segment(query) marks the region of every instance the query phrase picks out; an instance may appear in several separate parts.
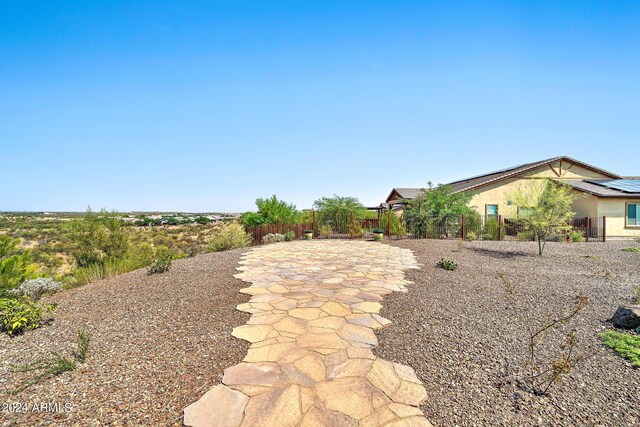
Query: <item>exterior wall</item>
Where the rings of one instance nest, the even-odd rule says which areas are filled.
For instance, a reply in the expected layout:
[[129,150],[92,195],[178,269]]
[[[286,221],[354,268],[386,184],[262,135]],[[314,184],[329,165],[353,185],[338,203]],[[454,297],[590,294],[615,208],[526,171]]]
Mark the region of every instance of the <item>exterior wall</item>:
[[[512,178],[507,179],[472,190],[475,194],[470,203],[481,215],[485,216],[485,206],[489,204],[497,204],[499,215],[508,216],[513,216],[517,214],[515,207],[508,205],[508,195],[514,192],[520,187],[525,188],[534,180],[550,178],[560,182],[575,179],[601,178],[605,179],[609,177],[563,160],[562,166],[559,161],[549,165],[545,165]],[[574,209],[578,216],[597,216],[597,197],[589,196],[575,202]],[[585,193],[575,191],[581,195]]]
[[588,195],[584,193],[576,191],[580,196],[581,198],[577,200],[573,203],[573,210],[576,214],[574,215],[579,218],[582,217],[594,217],[599,216],[598,211],[599,197],[592,195]]
[[640,199],[615,199],[599,198],[597,216],[606,216],[606,229],[607,237],[624,237],[628,238],[640,235],[640,227],[627,226],[625,225],[626,219],[626,202],[639,203]]

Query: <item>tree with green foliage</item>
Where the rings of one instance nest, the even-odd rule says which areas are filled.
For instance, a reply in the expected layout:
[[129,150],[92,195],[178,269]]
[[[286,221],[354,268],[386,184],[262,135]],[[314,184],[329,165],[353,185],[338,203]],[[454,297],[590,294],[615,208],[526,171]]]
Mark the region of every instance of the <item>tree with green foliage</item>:
[[569,223],[576,213],[572,211],[572,205],[579,197],[570,186],[546,179],[531,183],[526,187],[520,187],[513,193],[507,196],[514,208],[519,208],[520,216],[519,216],[524,232],[532,232],[538,242],[538,254],[542,256],[547,239],[568,231],[572,228]]
[[401,219],[395,212],[391,211],[392,212],[383,212],[380,218],[380,227],[386,234],[388,230],[392,236],[401,237],[405,237],[407,232],[405,223]]
[[332,197],[323,197],[314,202],[314,208],[316,211],[316,220],[318,224],[331,226],[333,230],[340,234],[350,233],[349,227],[352,213],[355,221],[366,217],[367,209],[357,198],[353,197],[335,195]]
[[276,194],[269,198],[258,198],[255,202],[258,209],[257,213],[251,212],[246,212],[241,218],[243,224],[247,226],[252,226],[264,224],[296,224],[300,222],[301,215],[294,205],[278,199]]
[[457,225],[461,215],[465,215],[470,221],[478,217],[477,213],[469,204],[473,196],[471,192],[453,192],[450,186],[444,185],[433,186],[430,181],[427,188],[423,189],[420,195],[410,200],[406,200],[406,206],[404,217],[408,227],[414,235],[424,236],[428,230],[436,229],[448,235],[451,225]]
[[26,280],[33,278],[37,272],[38,266],[32,262],[32,257],[30,251],[20,249],[20,240],[6,235],[0,235],[0,295],[3,295],[5,292],[18,286]]
[[109,212],[104,209],[95,214],[89,207],[83,218],[74,220],[68,225],[70,237],[75,246],[75,258],[79,267],[84,267],[93,264],[100,264],[107,260],[120,260],[126,257],[129,247],[128,235],[125,230],[121,218],[114,212]]

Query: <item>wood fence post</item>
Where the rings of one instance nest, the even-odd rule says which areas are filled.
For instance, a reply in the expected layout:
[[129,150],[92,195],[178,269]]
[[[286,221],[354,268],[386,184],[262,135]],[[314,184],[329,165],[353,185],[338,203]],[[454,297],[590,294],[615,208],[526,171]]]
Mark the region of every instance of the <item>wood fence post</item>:
[[606,216],[603,216],[603,222],[602,220],[603,227],[602,225],[603,231],[603,236],[602,241],[605,242],[606,242]]
[[315,211],[316,210],[312,209],[312,230],[315,235],[316,222],[315,215]]
[[350,221],[349,225],[350,239],[354,238],[353,237],[353,213],[354,212],[350,211]]
[[461,216],[461,232],[462,240],[464,240],[466,236],[465,227],[465,218],[463,213]]
[[388,210],[387,215],[387,235],[390,240],[391,235],[390,234],[390,224],[391,212],[392,211]]
[[498,218],[498,233],[499,241],[502,241],[504,236],[503,235],[503,220],[502,215],[499,215]]

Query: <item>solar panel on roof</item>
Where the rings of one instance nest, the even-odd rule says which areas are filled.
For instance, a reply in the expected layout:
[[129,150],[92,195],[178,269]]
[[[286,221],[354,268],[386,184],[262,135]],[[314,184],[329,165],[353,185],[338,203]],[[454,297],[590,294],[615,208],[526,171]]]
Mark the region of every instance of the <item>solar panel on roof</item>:
[[587,180],[587,182],[603,186],[609,188],[629,193],[640,193],[640,180],[619,179],[621,180]]

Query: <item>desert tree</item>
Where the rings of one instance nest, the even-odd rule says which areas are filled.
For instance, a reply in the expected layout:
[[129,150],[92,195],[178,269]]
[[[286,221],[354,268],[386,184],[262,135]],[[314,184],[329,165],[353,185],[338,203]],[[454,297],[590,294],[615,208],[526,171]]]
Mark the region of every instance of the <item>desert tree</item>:
[[521,186],[514,192],[506,196],[512,207],[517,210],[518,216],[524,230],[533,234],[538,242],[538,254],[542,256],[547,239],[571,230],[569,223],[575,214],[572,209],[573,202],[579,198],[571,187],[549,179],[530,182],[528,186]]
[[427,188],[422,189],[421,194],[414,198],[406,201],[406,206],[404,217],[408,228],[415,234],[420,235],[424,235],[427,230],[432,227],[436,227],[447,231],[451,221],[458,221],[461,215],[464,215],[471,220],[475,220],[479,216],[473,207],[470,206],[470,202],[473,197],[473,193],[467,192],[453,192],[450,186],[446,185],[433,186],[429,181]]
[[276,195],[266,198],[260,198],[256,199],[255,203],[258,209],[257,212],[247,212],[242,215],[241,219],[244,225],[253,226],[263,224],[295,224],[300,222],[301,215],[294,204],[287,203],[283,200],[278,199]]

